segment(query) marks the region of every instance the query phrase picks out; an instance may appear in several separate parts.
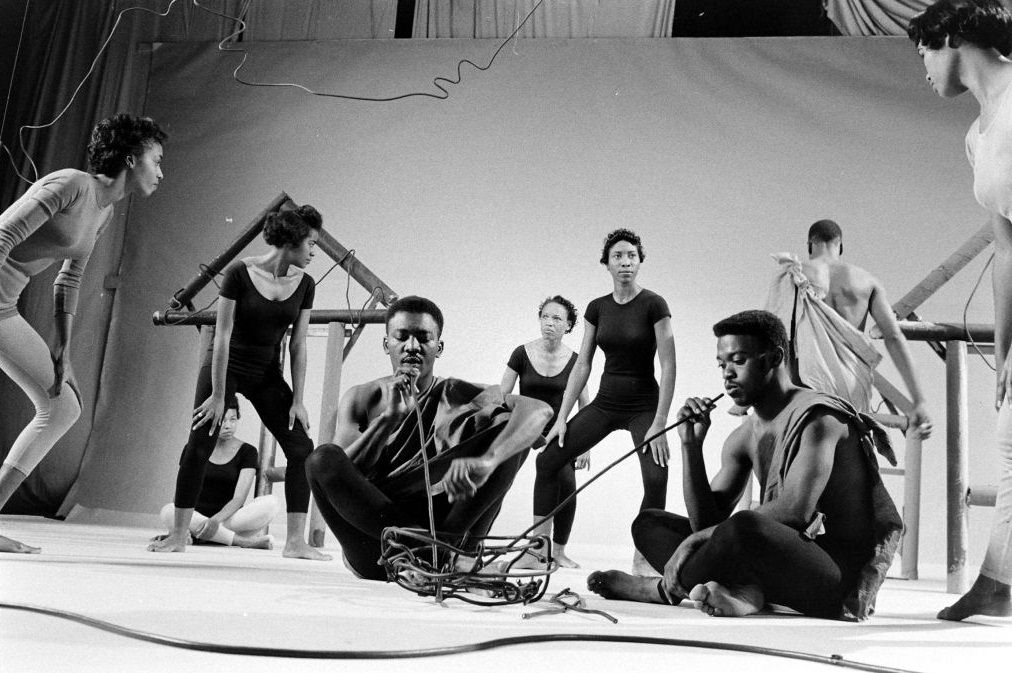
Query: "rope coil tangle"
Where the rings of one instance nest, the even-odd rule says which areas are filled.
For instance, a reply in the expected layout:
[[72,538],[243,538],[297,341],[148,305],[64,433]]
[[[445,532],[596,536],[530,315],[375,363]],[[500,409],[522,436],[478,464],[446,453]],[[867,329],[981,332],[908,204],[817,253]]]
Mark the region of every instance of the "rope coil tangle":
[[[559,566],[551,557],[551,542],[547,536],[541,535],[517,539],[510,536],[488,536],[471,538],[473,547],[467,550],[431,535],[429,531],[417,528],[388,527],[382,532],[381,543],[382,553],[379,562],[386,570],[388,580],[421,596],[432,596],[440,603],[451,597],[479,606],[498,606],[533,603],[541,599],[547,591],[550,576]],[[536,569],[514,569],[514,565],[526,554],[536,552],[540,555],[547,553],[548,563]]]
[[[429,529],[405,527],[386,527],[381,534],[381,556],[378,562],[386,571],[388,580],[421,596],[432,596],[441,604],[446,598],[455,598],[474,605],[497,606],[532,603],[541,599],[547,591],[550,576],[559,567],[552,554],[550,537],[543,535],[529,535],[539,526],[550,519],[575,496],[619,463],[645,447],[655,439],[695,416],[686,416],[648,437],[600,471],[535,524],[517,536],[464,536],[459,546],[442,539],[436,529],[432,503],[433,487],[429,474],[429,457],[425,449],[434,437],[425,438],[423,420],[413,384],[409,384],[414,398],[429,507]],[[533,569],[513,569],[524,555],[533,555],[545,564]],[[709,409],[722,397],[723,393],[711,399]],[[469,538],[473,547],[467,551],[462,547]]]

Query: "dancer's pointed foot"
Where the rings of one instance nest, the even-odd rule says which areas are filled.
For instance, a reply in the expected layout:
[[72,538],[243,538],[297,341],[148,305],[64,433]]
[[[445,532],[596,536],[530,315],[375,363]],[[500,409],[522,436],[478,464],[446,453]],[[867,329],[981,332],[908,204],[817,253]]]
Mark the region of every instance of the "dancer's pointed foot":
[[1012,616],[1012,596],[1009,585],[987,577],[980,575],[971,588],[956,603],[941,610],[937,615],[938,619],[950,621],[960,621],[973,615],[994,616],[1003,617]]
[[728,617],[739,617],[754,614],[762,610],[765,602],[764,595],[757,585],[726,586],[713,581],[702,584],[697,584],[689,593],[689,598],[697,603],[697,607],[703,612],[711,616]]
[[41,552],[41,548],[31,546],[4,536],[0,535],[0,553],[10,553],[37,554]]

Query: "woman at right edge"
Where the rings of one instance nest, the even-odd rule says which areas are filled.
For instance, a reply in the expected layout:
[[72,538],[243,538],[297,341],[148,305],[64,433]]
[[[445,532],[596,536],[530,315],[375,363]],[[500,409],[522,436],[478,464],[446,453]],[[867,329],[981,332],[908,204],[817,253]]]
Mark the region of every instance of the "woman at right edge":
[[1012,616],[1010,589],[1012,582],[1012,358],[1008,358],[1012,334],[1012,158],[1012,60],[1012,14],[997,0],[940,0],[912,19],[907,31],[924,63],[927,81],[938,95],[949,99],[969,90],[980,105],[980,113],[966,134],[966,151],[973,170],[975,197],[991,214],[994,227],[994,256],[993,285],[995,325],[997,436],[1000,470],[993,524],[987,552],[975,583],[956,603],[938,612],[938,619],[959,621],[973,615]]

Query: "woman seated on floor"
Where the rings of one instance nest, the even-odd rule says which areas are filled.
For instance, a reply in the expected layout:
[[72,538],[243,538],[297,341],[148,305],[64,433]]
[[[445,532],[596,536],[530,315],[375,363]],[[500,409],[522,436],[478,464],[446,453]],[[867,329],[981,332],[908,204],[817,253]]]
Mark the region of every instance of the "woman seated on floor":
[[[255,483],[258,463],[258,453],[255,447],[236,438],[235,433],[239,417],[238,400],[233,396],[227,403],[218,438],[209,462],[203,483],[188,530],[195,540],[239,547],[271,549],[271,538],[260,531],[273,520],[277,511],[277,503],[273,495],[259,496],[246,504],[246,500]],[[161,510],[160,517],[163,524],[171,528],[174,515],[174,503],[168,503]],[[272,481],[284,480],[284,467],[268,469],[268,478]]]

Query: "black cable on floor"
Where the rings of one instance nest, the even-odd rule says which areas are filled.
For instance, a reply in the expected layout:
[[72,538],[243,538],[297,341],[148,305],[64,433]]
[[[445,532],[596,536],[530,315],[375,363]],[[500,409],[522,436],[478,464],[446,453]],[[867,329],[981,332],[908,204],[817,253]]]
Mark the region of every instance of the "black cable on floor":
[[906,669],[900,669],[846,660],[840,655],[822,655],[758,646],[698,640],[626,635],[582,634],[542,634],[507,637],[459,645],[419,649],[383,650],[310,650],[206,643],[145,632],[72,612],[51,608],[18,603],[0,602],[0,609],[19,610],[67,620],[125,637],[170,647],[221,654],[308,659],[398,659],[430,657],[477,652],[509,646],[554,642],[626,643],[696,648],[766,655],[836,666],[875,673],[916,673]]

